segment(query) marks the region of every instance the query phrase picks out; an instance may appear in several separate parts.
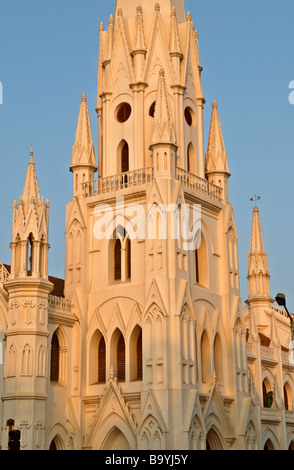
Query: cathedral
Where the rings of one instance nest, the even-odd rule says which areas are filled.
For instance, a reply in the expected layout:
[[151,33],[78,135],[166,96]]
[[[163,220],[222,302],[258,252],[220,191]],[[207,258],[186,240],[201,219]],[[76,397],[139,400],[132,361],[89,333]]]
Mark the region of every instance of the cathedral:
[[[243,309],[239,289],[238,234],[229,195],[229,165],[220,122],[220,111],[216,102],[212,103],[208,143],[204,143],[202,73],[197,33],[190,13],[186,13],[183,0],[162,0],[155,4],[147,0],[116,0],[115,10],[106,27],[100,25],[97,98],[96,108],[99,129],[98,146],[95,152],[86,94],[82,93],[70,166],[73,199],[66,206],[64,279],[53,278],[48,271],[50,205],[38,184],[33,148],[28,156],[23,192],[14,203],[10,265],[0,264],[0,386],[1,450],[9,449],[9,430],[20,430],[20,450],[294,450],[294,362],[291,351],[291,327],[288,312],[276,305],[270,290],[270,273],[264,246],[257,200],[253,209],[251,241],[248,257],[248,296]],[[184,234],[181,229],[183,218],[190,224]]]

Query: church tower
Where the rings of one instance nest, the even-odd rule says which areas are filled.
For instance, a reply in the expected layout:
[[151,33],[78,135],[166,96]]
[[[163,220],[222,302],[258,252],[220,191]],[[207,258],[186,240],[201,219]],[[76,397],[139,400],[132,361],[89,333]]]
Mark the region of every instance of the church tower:
[[9,278],[5,285],[8,295],[8,324],[6,333],[5,380],[5,393],[2,399],[4,403],[4,422],[12,418],[15,422],[15,427],[21,431],[21,446],[30,449],[42,448],[44,443],[39,441],[38,428],[44,428],[46,403],[47,398],[46,381],[49,354],[47,345],[48,331],[48,297],[53,288],[52,283],[48,281],[48,258],[49,242],[48,238],[49,220],[49,202],[40,197],[35,165],[33,158],[33,148],[31,151],[23,193],[18,202],[13,204],[13,221],[11,251],[11,270]]
[[[165,0],[154,4],[143,0],[137,5],[131,0],[116,0],[114,16],[110,15],[107,28],[102,23],[99,28],[100,37],[96,112],[98,116],[98,179],[93,179],[96,165],[86,99],[82,96],[71,168],[74,179],[73,199],[67,205],[66,230],[66,263],[65,296],[70,298],[77,318],[79,367],[74,370],[79,375],[77,396],[83,397],[77,420],[83,423],[83,449],[199,449],[237,446],[242,437],[233,432],[240,413],[245,412],[248,383],[245,349],[245,332],[239,292],[238,237],[228,193],[228,164],[217,107],[214,102],[208,148],[205,156],[203,130],[203,95],[197,31],[189,13],[185,13],[184,2]],[[215,409],[222,417],[224,425],[221,429],[215,420]]]
[[266,252],[264,246],[259,210],[257,206],[257,198],[254,197],[255,205],[253,210],[251,236],[250,250],[248,254],[248,273],[247,277],[248,281],[248,298],[246,302],[255,318],[255,323],[262,328],[262,325],[267,323],[267,321],[264,317],[264,310],[270,306],[274,301],[271,296],[270,287],[270,276]]

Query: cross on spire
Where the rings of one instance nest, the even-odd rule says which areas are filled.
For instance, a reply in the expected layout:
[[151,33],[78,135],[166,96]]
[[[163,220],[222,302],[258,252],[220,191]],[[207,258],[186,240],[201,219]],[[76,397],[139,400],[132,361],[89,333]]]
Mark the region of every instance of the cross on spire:
[[254,197],[250,199],[251,201],[255,203],[255,209],[257,206],[257,201],[260,200],[260,197],[258,197],[255,195]]

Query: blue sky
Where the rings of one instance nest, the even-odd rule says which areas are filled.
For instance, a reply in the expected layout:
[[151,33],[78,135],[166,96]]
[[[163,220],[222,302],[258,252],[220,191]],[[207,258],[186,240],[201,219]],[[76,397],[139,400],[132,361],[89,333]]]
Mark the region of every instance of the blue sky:
[[[294,254],[292,245],[294,226],[293,214],[294,128],[294,106],[289,103],[289,84],[294,78],[294,0],[264,0],[240,2],[233,0],[188,1],[184,2],[199,33],[199,40],[204,95],[207,102],[204,110],[205,146],[208,135],[212,101],[217,99],[231,175],[229,193],[234,210],[239,237],[239,253],[242,302],[247,298],[247,255],[249,251],[252,210],[250,198],[256,194],[262,198],[259,203],[265,248],[268,253],[272,295],[280,291],[285,292],[289,308],[294,311]],[[64,251],[65,205],[72,198],[71,175],[69,169],[81,94],[85,92],[88,98],[93,135],[97,154],[98,127],[95,109],[96,99],[99,34],[98,29],[101,20],[107,25],[109,15],[114,12],[114,0],[106,3],[95,0],[26,0],[0,0],[0,80],[3,85],[3,103],[0,107],[0,156],[1,160],[0,213],[2,224],[0,234],[0,261],[10,264],[10,249],[12,218],[12,204],[22,193],[31,144],[33,144],[41,195],[50,200],[50,248],[49,269],[51,275],[64,277]]]

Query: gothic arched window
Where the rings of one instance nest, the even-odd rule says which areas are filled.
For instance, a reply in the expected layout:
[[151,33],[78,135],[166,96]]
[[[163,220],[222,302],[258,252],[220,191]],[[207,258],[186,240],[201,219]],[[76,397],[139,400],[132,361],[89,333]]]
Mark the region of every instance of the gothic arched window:
[[98,351],[98,382],[99,384],[107,382],[106,381],[106,346],[105,341],[103,336],[101,336],[101,338],[99,342]]
[[121,243],[120,239],[116,239],[114,247],[114,280],[121,280]]
[[117,378],[118,382],[124,382],[125,380],[125,342],[122,333],[120,333],[117,344]]
[[129,171],[129,147],[127,143],[128,142],[125,142],[122,148],[121,155],[121,172],[124,173]]
[[58,382],[59,378],[59,359],[60,349],[59,340],[56,332],[54,332],[51,343],[51,369],[50,380],[56,382]]

